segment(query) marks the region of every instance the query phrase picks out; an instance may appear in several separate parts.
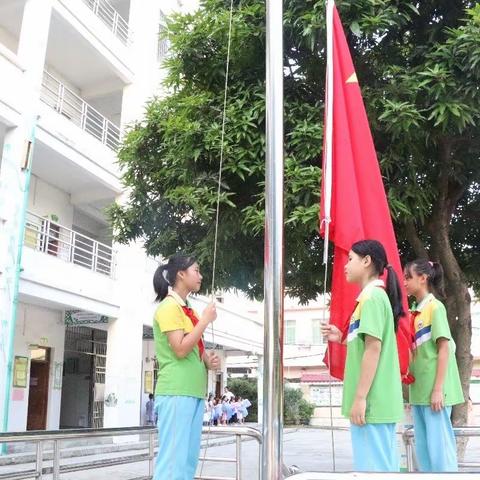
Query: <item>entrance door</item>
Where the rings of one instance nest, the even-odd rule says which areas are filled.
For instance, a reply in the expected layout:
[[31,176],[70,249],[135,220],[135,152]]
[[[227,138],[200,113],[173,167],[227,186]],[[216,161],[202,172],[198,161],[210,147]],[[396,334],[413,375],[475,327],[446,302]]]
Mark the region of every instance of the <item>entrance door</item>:
[[27,422],[27,430],[45,430],[47,421],[48,392],[49,388],[50,354],[50,348],[39,348],[31,351],[31,354],[29,396]]

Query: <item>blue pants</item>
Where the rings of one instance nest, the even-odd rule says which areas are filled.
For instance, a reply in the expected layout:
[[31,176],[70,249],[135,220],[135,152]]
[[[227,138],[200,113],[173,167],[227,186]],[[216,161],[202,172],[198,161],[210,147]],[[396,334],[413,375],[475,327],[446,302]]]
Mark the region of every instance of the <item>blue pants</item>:
[[394,423],[383,424],[367,424],[363,426],[359,426],[351,424],[350,428],[353,452],[354,470],[368,472],[399,472],[399,461],[397,449],[395,427]]
[[157,423],[159,446],[158,455],[156,460],[153,480],[193,480],[199,459],[203,416],[205,403],[203,399],[185,396],[160,396],[155,398],[155,407],[158,417]]
[[445,407],[439,412],[434,412],[430,406],[422,406],[412,405],[413,414],[415,441],[415,450],[418,467],[421,472],[458,472],[458,467],[455,437],[450,419],[451,407]]

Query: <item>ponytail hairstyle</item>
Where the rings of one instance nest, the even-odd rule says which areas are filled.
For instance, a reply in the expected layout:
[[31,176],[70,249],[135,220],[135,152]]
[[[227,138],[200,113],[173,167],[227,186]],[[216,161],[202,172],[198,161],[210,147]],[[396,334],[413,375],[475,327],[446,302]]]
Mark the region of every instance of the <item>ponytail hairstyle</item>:
[[392,308],[394,320],[394,329],[397,331],[400,318],[405,315],[402,298],[402,293],[398,277],[393,267],[388,262],[385,249],[379,241],[373,240],[362,240],[352,245],[351,250],[360,257],[370,256],[375,273],[380,276],[387,270],[386,285],[386,291]]
[[178,254],[171,256],[167,263],[159,266],[156,271],[153,278],[153,285],[156,296],[155,302],[161,302],[168,294],[169,286],[173,287],[175,284],[178,272],[186,270],[194,264],[197,260],[192,256],[188,256]]
[[410,262],[405,266],[405,273],[411,276],[412,271],[419,275],[427,275],[427,283],[429,291],[434,293],[434,294],[442,299],[445,299],[444,284],[444,274],[443,269],[440,263],[430,261],[426,259],[417,259]]

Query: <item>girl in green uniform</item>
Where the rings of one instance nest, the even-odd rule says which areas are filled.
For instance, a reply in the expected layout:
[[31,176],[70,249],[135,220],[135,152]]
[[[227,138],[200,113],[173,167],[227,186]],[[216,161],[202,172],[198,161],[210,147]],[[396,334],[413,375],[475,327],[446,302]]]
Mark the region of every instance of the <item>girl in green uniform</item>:
[[[322,327],[323,334],[331,341],[347,343],[347,353],[344,377],[342,408],[342,414],[350,419],[354,464],[355,471],[372,471],[395,472],[399,469],[395,431],[396,423],[403,418],[403,403],[399,362],[396,339],[396,331],[399,319],[403,315],[402,298],[399,281],[394,269],[388,262],[385,250],[382,244],[375,240],[365,240],[356,243],[352,246],[345,269],[347,281],[358,284],[362,289],[349,324],[348,330],[345,334],[332,324]],[[380,278],[386,270],[386,285]]]
[[215,304],[208,305],[200,317],[193,311],[188,302],[189,293],[200,291],[202,278],[198,265],[193,257],[176,255],[170,258],[168,263],[159,267],[154,276],[153,283],[159,304],[154,315],[153,328],[156,354],[159,366],[155,395],[155,407],[158,418],[157,423],[158,428],[159,448],[155,466],[154,480],[193,480],[199,457],[205,397],[207,388],[207,369],[216,370],[219,366],[219,357],[212,352],[206,352],[202,338],[203,333],[209,324],[216,319]]
[[440,264],[422,258],[405,265],[405,286],[408,294],[416,299],[411,311],[411,321],[413,337],[413,355],[409,370],[415,379],[409,388],[409,400],[412,407],[414,423],[416,457],[420,472],[453,472],[458,470],[455,439],[450,417],[452,406],[465,402],[455,356],[455,344],[450,331],[445,307],[434,295],[442,296],[443,270]]

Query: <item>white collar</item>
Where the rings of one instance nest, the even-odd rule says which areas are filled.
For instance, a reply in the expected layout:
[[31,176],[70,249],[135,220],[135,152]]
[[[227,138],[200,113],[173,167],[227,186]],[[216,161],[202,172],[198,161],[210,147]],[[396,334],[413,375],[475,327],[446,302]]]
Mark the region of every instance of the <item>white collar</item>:
[[368,290],[374,287],[378,287],[385,288],[384,280],[380,279],[375,279],[368,283],[362,290],[356,300],[358,302],[364,293]]
[[417,305],[415,305],[413,311],[420,312],[425,308],[427,304],[431,302],[434,298],[434,294],[430,293]]
[[179,306],[185,307],[183,306],[188,306],[187,302],[183,300],[183,298],[179,295],[172,289],[170,289],[169,294],[172,297],[181,305]]

